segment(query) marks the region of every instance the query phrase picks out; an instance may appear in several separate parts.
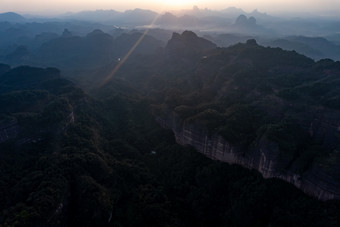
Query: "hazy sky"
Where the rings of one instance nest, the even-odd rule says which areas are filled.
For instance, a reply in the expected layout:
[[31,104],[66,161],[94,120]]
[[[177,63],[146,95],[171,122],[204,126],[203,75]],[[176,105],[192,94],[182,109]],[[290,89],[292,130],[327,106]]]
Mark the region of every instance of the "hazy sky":
[[163,11],[177,9],[190,8],[194,5],[196,5],[200,8],[219,9],[227,8],[232,6],[241,8],[247,11],[251,11],[257,9],[262,12],[285,11],[298,12],[296,11],[304,12],[331,11],[338,11],[340,15],[340,0],[162,0],[147,0],[143,1],[131,0],[0,0],[0,12],[14,11],[17,12],[26,12],[46,14],[50,12],[73,12],[85,10],[104,9],[114,9],[120,11],[137,8],[150,9],[157,11]]

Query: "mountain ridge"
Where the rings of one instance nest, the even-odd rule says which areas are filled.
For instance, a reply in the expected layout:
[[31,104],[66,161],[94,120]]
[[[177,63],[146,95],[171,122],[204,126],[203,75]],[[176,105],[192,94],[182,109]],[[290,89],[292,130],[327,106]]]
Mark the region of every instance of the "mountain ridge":
[[[157,80],[159,84],[150,83],[139,87],[148,89],[149,96],[153,100],[153,91],[157,96],[155,100],[155,117],[167,127],[172,129],[180,143],[192,145],[211,158],[223,161],[222,156],[228,153],[215,147],[236,147],[240,152],[231,162],[242,163],[246,167],[258,169],[266,177],[272,176],[287,180],[311,195],[323,200],[339,199],[339,190],[331,183],[327,186],[328,182],[317,185],[318,169],[330,178],[339,183],[337,176],[339,169],[331,160],[338,160],[339,148],[338,140],[340,123],[338,102],[340,95],[337,88],[340,84],[338,76],[340,63],[328,59],[317,62],[294,51],[285,51],[279,48],[271,48],[258,45],[254,39],[226,48],[206,47],[184,49],[185,37],[189,40],[189,46],[199,38],[191,32],[180,35],[175,33],[165,49],[172,48],[167,57],[163,57],[165,64],[160,56],[156,75],[142,81],[147,84],[149,79]],[[271,155],[269,150],[263,157],[259,154],[267,147],[276,147]],[[269,174],[261,164],[270,165]],[[127,77],[128,72],[124,72],[126,78],[134,82],[134,77]],[[201,146],[199,139],[209,142]],[[185,73],[174,68],[185,68]],[[242,155],[251,156],[242,161]],[[143,62],[143,69],[147,66],[148,62]],[[174,114],[179,116],[172,120]],[[222,143],[219,136],[226,141]],[[192,127],[198,130],[190,131]],[[308,182],[315,182],[310,186]],[[154,90],[149,88],[155,85]],[[260,141],[271,141],[266,143]]]

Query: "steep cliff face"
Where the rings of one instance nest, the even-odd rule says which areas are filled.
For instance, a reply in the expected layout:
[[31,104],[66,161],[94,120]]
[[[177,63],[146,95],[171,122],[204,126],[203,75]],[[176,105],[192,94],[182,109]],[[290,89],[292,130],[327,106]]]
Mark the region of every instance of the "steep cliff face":
[[[278,49],[263,47],[257,44],[255,40],[249,40],[244,44],[239,44],[223,49],[217,49],[206,52],[200,52],[200,60],[195,62],[189,60],[187,65],[193,65],[192,70],[163,79],[167,82],[163,93],[156,93],[157,97],[164,93],[164,99],[157,99],[154,112],[155,116],[164,116],[158,120],[164,127],[171,128],[175,134],[177,142],[184,145],[191,145],[209,158],[258,170],[266,178],[279,178],[291,183],[308,194],[323,200],[340,199],[340,193],[340,139],[339,75],[340,71],[339,63],[328,60],[316,62],[299,54]],[[181,59],[193,59],[191,55],[181,55]],[[175,34],[172,41],[176,41],[180,38]],[[175,67],[175,61],[169,61]],[[175,53],[181,53],[176,49]]]
[[255,169],[261,173],[264,178],[279,178],[292,184],[307,194],[322,200],[340,199],[340,182],[327,172],[324,168],[317,164],[313,164],[312,166],[302,173],[295,172],[290,160],[282,155],[277,144],[271,141],[264,136],[258,140],[257,144],[245,150],[228,142],[221,136],[217,134],[209,135],[201,126],[193,124],[189,124],[181,120],[174,112],[165,118],[157,118],[157,120],[163,127],[171,129],[174,132],[177,142],[182,145],[191,145],[199,152],[212,159],[217,160],[231,164],[237,164],[250,169]]

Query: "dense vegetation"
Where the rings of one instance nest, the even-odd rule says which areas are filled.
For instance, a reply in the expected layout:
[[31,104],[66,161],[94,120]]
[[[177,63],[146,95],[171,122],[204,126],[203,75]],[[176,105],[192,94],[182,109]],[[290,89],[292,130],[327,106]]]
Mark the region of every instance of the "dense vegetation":
[[[301,173],[313,164],[319,163],[331,156],[339,161],[339,132],[338,127],[340,119],[339,105],[340,63],[327,59],[315,62],[311,59],[292,51],[284,51],[278,48],[271,48],[259,46],[255,40],[249,40],[243,44],[239,44],[226,48],[205,49],[205,45],[201,44],[201,49],[196,47],[199,38],[185,32],[181,35],[174,35],[164,50],[154,57],[146,58],[142,60],[132,59],[116,76],[133,82],[132,86],[141,91],[151,99],[156,114],[165,118],[172,113],[176,113],[182,121],[192,125],[198,125],[206,131],[208,135],[217,134],[222,135],[227,141],[246,150],[252,147],[257,147],[257,141],[265,137],[278,144],[283,159],[294,160],[293,170]],[[338,179],[340,169],[334,164],[328,165],[325,171],[331,173],[334,178]],[[287,162],[285,167],[292,166],[292,162]]]
[[[298,54],[275,49],[264,48],[251,41],[228,49],[201,50],[191,54],[190,47],[182,50],[181,59],[176,58],[170,46],[161,51],[160,55],[141,58],[131,58],[107,84],[86,94],[70,82],[60,77],[56,69],[44,69],[21,67],[13,69],[0,65],[0,87],[6,89],[0,92],[0,129],[5,129],[9,125],[18,131],[0,144],[0,225],[5,226],[321,226],[338,226],[340,222],[340,201],[321,202],[307,196],[293,186],[277,179],[264,180],[259,173],[236,166],[210,160],[190,148],[177,145],[171,132],[158,126],[151,112],[165,114],[169,111],[174,111],[190,122],[198,122],[212,133],[218,132],[228,139],[245,147],[250,146],[260,133],[268,133],[270,139],[278,143],[285,154],[290,155],[304,151],[301,161],[301,172],[307,167],[324,144],[312,139],[299,122],[298,111],[287,111],[281,121],[277,121],[280,111],[291,98],[284,95],[288,88],[296,95],[293,102],[299,110],[306,101],[310,106],[321,103],[322,107],[329,108],[326,100],[337,102],[337,89],[314,88],[323,96],[316,99],[299,89],[311,89],[312,95],[315,83],[337,84],[338,63],[329,61],[315,62]],[[259,62],[258,51],[266,61]],[[306,69],[313,68],[315,75],[300,68]],[[21,85],[16,81],[24,76]],[[325,71],[330,75],[323,80]],[[272,107],[275,100],[279,105]],[[332,145],[328,150],[336,150]]]

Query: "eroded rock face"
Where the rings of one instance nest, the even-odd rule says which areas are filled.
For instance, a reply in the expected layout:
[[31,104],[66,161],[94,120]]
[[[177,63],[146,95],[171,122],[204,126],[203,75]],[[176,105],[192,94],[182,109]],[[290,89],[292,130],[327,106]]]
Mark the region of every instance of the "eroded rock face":
[[298,173],[294,172],[294,166],[290,165],[291,160],[281,154],[277,144],[267,139],[265,136],[258,141],[256,145],[245,150],[226,141],[222,136],[215,134],[209,136],[207,132],[197,125],[191,124],[187,124],[180,119],[174,112],[165,118],[157,118],[157,120],[163,127],[171,129],[174,132],[177,142],[182,145],[191,145],[199,152],[212,159],[217,160],[231,164],[237,164],[250,169],[255,169],[261,173],[264,178],[279,178],[293,184],[307,194],[322,200],[340,199],[340,182],[324,171],[322,167],[315,164],[303,173]]

